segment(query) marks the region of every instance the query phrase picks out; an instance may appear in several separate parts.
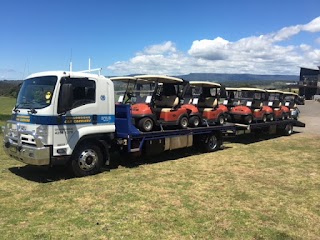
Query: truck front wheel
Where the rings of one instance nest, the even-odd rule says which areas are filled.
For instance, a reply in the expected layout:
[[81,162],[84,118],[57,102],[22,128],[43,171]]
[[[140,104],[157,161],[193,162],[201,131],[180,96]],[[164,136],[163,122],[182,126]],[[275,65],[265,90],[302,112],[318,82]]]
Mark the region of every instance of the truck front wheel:
[[82,177],[96,174],[100,172],[103,164],[103,158],[101,150],[98,146],[91,143],[83,143],[77,147],[72,157],[71,162],[71,169],[75,176],[78,177]]

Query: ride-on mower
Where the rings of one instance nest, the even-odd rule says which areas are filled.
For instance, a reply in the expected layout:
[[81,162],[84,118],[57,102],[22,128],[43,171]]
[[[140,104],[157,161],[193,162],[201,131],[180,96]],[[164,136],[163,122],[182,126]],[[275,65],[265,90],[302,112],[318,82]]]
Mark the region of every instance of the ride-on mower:
[[275,120],[284,120],[286,117],[286,113],[283,108],[282,106],[283,98],[283,92],[279,90],[266,90],[268,96],[267,97],[266,106],[263,107],[265,108],[267,112],[269,107],[272,111],[272,114],[269,115],[268,120],[272,121]]
[[265,110],[263,108],[263,102],[266,98],[266,91],[261,89],[255,88],[239,88],[238,91],[239,96],[240,104],[232,108],[229,112],[230,117],[232,122],[239,122],[249,124],[253,122],[254,121],[259,121],[266,122],[267,120],[267,114]]
[[138,75],[140,76],[128,77],[130,78],[125,77],[111,78],[114,82],[117,81],[127,82],[128,86],[129,84],[133,87],[126,87],[126,92],[118,99],[123,100],[117,102],[124,103],[131,103],[131,108],[132,116],[136,126],[142,131],[147,132],[152,131],[157,126],[163,127],[168,126],[177,126],[181,128],[188,128],[188,110],[181,107],[183,96],[188,84],[188,82],[182,79],[168,76],[156,75]]
[[298,119],[300,111],[299,110],[297,106],[300,100],[300,96],[298,94],[291,92],[283,92],[284,100],[283,98],[284,105],[289,111],[289,113],[287,113],[288,117],[290,117],[296,120]]
[[219,106],[220,94],[224,92],[224,87],[218,83],[203,81],[189,81],[189,88],[185,96],[184,103],[181,107],[188,110],[189,114],[189,125],[192,127],[196,127],[200,125],[211,125],[216,124],[220,125],[224,124],[225,120],[225,114],[228,110],[226,106],[220,104]]

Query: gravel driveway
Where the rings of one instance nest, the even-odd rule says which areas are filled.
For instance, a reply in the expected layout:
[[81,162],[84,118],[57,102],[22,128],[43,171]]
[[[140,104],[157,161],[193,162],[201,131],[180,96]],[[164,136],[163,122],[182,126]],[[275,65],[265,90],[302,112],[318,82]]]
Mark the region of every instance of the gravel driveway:
[[304,105],[298,105],[298,107],[300,111],[300,115],[299,119],[300,121],[305,123],[307,127],[303,128],[300,128],[296,127],[294,131],[301,132],[308,134],[313,134],[320,135],[320,102],[319,102],[312,100],[306,100]]

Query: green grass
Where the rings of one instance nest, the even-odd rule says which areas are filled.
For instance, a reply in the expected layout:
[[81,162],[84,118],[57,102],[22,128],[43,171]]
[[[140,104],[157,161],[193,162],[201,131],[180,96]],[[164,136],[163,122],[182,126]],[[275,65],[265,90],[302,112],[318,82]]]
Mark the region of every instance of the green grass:
[[[11,112],[15,104],[16,100],[15,98],[5,97],[0,97],[0,126],[3,126],[8,119],[10,119],[11,115]],[[0,131],[1,133],[1,129]]]
[[191,150],[175,151],[148,159],[149,164],[143,164],[132,168],[121,167],[97,175],[79,179],[71,178],[62,167],[48,170],[27,166],[9,158],[0,149],[0,238],[6,239],[46,239],[231,239],[318,239],[320,235],[319,223],[320,219],[320,137],[311,137],[301,134],[296,134],[290,137],[281,137],[258,142],[252,141],[249,136],[235,139],[225,144],[226,149],[215,153],[199,154]]

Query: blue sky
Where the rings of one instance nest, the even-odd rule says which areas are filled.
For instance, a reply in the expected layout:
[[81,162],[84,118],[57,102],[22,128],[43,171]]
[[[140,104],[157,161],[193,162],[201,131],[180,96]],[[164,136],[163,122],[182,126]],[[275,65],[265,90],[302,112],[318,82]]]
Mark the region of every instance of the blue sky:
[[174,75],[195,72],[272,74],[299,74],[299,66],[315,68],[320,64],[320,0],[266,0],[262,1],[246,0],[227,0],[223,1],[203,0],[161,0],[156,1],[140,0],[78,1],[70,0],[42,1],[31,0],[27,1],[1,0],[0,31],[0,79],[21,79],[34,72],[53,70],[68,70],[70,58],[73,63],[73,70],[83,70],[88,68],[89,57],[93,68],[102,67],[104,75],[121,75],[139,73],[162,74]]

